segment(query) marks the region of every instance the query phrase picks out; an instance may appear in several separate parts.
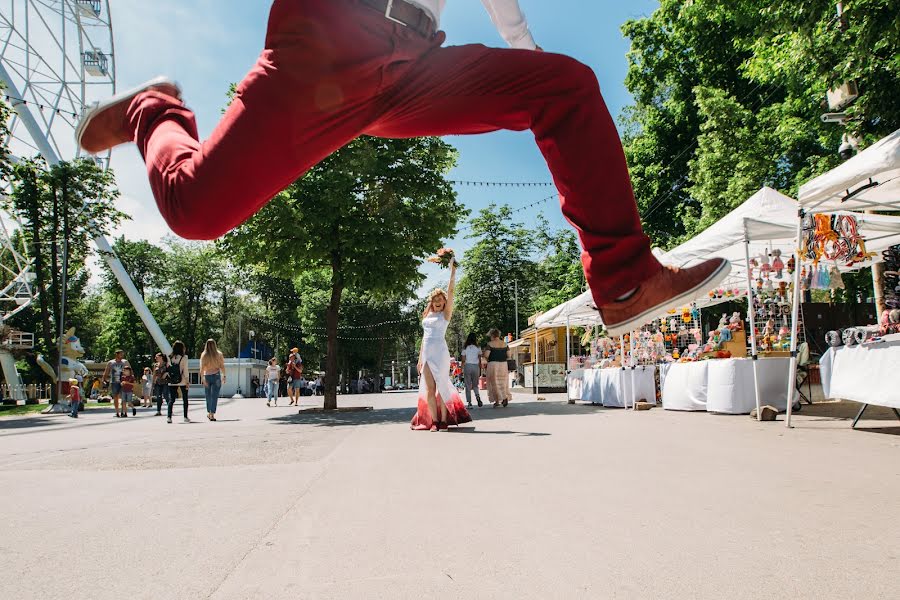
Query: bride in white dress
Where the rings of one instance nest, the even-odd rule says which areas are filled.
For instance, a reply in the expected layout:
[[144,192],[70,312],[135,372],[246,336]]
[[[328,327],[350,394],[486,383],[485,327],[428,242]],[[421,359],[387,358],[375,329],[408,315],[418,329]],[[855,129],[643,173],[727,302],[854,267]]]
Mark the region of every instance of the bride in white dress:
[[455,260],[451,265],[451,274],[448,290],[438,289],[430,294],[428,305],[423,315],[423,337],[418,365],[420,381],[424,380],[425,389],[420,388],[418,410],[411,424],[412,429],[436,431],[447,430],[449,425],[458,425],[472,420],[450,378],[450,356],[445,337],[448,326],[452,316],[455,285],[456,265]]

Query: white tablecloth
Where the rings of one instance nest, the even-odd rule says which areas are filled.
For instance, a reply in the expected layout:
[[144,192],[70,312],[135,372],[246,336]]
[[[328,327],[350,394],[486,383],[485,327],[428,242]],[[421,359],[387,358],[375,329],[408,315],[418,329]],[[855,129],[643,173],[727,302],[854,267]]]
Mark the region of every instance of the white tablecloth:
[[667,366],[665,376],[661,376],[662,398],[663,408],[667,410],[690,411],[707,411],[708,365],[710,361],[699,361],[701,362],[675,363]]
[[645,400],[649,402],[655,402],[656,396],[655,367],[647,366],[634,369],[589,369],[584,371],[581,399],[582,401],[605,406],[622,408],[632,406],[634,401]]
[[567,378],[567,391],[569,400],[581,400],[583,391],[585,369],[578,369],[570,372]]
[[[709,360],[707,403],[707,411],[726,414],[749,414],[756,406],[752,358]],[[780,411],[785,411],[787,407],[787,388],[790,364],[790,358],[759,358],[758,363],[758,371],[761,405],[773,405]]]
[[[662,399],[664,410],[703,411],[728,414],[748,414],[756,407],[752,359],[718,359],[714,360],[672,364],[667,371],[662,389]],[[782,411],[786,409],[788,371],[790,362],[787,358],[761,358],[758,363],[762,405],[770,404]]]
[[850,400],[862,403],[896,408],[900,408],[900,339],[888,342],[861,346],[832,348],[825,353],[820,361],[820,371],[825,398]]

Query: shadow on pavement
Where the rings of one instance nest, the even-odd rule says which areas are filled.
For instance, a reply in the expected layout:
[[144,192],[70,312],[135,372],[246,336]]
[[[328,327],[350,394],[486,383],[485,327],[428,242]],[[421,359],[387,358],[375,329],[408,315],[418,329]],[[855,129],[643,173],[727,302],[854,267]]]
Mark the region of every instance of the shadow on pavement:
[[890,427],[863,427],[857,426],[854,431],[869,433],[873,433],[885,435],[889,435],[900,436],[900,426]]
[[[409,423],[417,411],[413,408],[384,408],[365,412],[325,413],[297,413],[276,417],[270,420],[284,424],[299,424],[329,427]],[[488,407],[468,409],[475,423],[510,418],[541,415],[548,416],[567,416],[593,414],[610,410],[599,406],[581,405],[572,405],[562,402],[513,402],[509,407],[496,409]],[[533,434],[514,432],[479,432],[470,430],[471,433],[511,434],[528,435]]]
[[482,431],[470,427],[464,426],[459,428],[455,428],[448,430],[452,433],[474,435],[474,434],[493,435],[512,435],[522,437],[544,437],[553,435],[549,433],[537,432],[502,431]]

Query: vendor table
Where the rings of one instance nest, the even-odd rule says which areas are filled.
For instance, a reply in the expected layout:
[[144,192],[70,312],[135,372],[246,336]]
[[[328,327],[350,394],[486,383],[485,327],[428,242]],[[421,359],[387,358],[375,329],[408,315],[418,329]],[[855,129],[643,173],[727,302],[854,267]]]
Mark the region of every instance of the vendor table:
[[633,369],[589,369],[584,371],[581,397],[582,401],[609,407],[625,408],[633,405],[634,401],[644,400],[655,404],[656,397],[655,366],[640,366]]
[[[721,359],[684,363],[676,363],[669,366],[665,376],[662,394],[663,407],[668,410],[701,411],[728,414],[749,414],[756,406],[753,367],[753,360],[742,359]],[[761,403],[774,406],[779,410],[786,410],[787,402],[786,382],[789,375],[790,360],[783,358],[761,358],[758,363]]]
[[900,366],[900,336],[886,336],[883,342],[850,347],[831,348],[825,352],[820,360],[820,370],[824,395],[828,398],[850,400],[862,403],[862,408],[853,423],[854,428],[869,404],[892,408],[896,416],[900,419]]
[[[752,359],[735,359],[709,360],[707,411],[725,414],[749,414],[756,406],[753,365]],[[787,407],[787,382],[790,371],[790,358],[761,358],[757,361],[761,404],[773,406],[780,411],[785,411]]]
[[673,363],[665,366],[665,370],[661,374],[662,401],[664,410],[691,411],[706,411],[708,382],[708,360],[699,362]]

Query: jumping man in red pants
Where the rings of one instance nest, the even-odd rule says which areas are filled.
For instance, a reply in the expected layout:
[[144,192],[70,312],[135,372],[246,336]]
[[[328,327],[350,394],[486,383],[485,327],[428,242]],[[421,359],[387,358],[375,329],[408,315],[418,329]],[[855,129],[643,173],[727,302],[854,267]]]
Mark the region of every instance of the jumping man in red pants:
[[446,35],[437,29],[444,0],[275,0],[272,6],[265,48],[216,130],[206,142],[199,142],[194,114],[184,106],[178,86],[162,77],[87,110],[76,132],[79,144],[93,154],[134,140],[143,155],[159,210],[175,233],[190,239],[215,239],[237,226],[311,167],[358,136],[403,137],[482,133],[501,129],[532,130],[560,193],[562,212],[578,232],[583,248],[583,264],[596,304],[611,335],[623,333],[666,310],[687,304],[717,285],[731,270],[728,262],[719,258],[682,271],[662,267],[652,254],[649,240],[642,230],[621,143],[591,69],[567,56],[543,52],[536,46],[516,0],[482,0],[512,50],[475,45],[442,47]]

